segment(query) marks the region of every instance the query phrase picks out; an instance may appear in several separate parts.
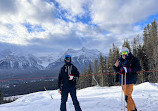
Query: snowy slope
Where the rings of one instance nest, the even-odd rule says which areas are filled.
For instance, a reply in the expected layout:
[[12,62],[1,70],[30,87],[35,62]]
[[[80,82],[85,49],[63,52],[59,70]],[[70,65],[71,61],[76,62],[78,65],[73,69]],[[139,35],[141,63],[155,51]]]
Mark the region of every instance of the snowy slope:
[[[93,87],[87,88],[80,90],[77,91],[78,98],[83,111],[120,111],[120,107],[121,101],[120,97],[121,95],[121,87],[117,86],[111,87],[98,87]],[[60,103],[60,96],[57,92],[56,89],[55,91],[41,92],[34,93],[26,95],[11,103],[0,105],[0,111],[59,111]],[[145,83],[138,85],[134,86],[134,88],[133,97],[138,109],[142,111],[157,111],[158,107],[158,83],[155,84],[151,83]],[[70,111],[75,111],[71,100],[70,95],[67,104],[67,110]],[[53,101],[48,94],[48,93],[52,95],[54,98]]]

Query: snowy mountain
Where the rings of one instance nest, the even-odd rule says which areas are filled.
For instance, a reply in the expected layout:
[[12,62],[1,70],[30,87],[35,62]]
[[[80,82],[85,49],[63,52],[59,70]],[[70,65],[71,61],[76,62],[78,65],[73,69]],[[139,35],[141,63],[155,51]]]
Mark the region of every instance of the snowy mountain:
[[13,50],[6,49],[8,50],[2,50],[0,53],[0,69],[3,70],[1,69],[6,70],[42,70],[45,68],[39,64],[41,64],[41,61],[36,57],[30,54],[25,54],[24,52],[17,50],[11,51]]
[[94,61],[94,59],[98,59],[101,52],[95,49],[89,50],[84,47],[82,49],[78,50],[69,49],[60,57],[59,55],[55,54],[51,54],[46,56],[40,57],[36,57],[32,55],[27,53],[20,50],[11,50],[9,49],[5,50],[1,50],[0,53],[0,69],[7,70],[40,70],[44,70],[46,66],[46,70],[59,70],[60,68],[64,63],[64,56],[69,54],[70,55],[72,56],[72,63],[78,67],[82,72],[84,67],[84,65],[87,69],[89,61],[90,62],[93,63]]
[[54,54],[50,54],[46,56],[42,56],[38,58],[41,60],[41,65],[45,67],[47,67],[50,63],[54,62],[60,58],[59,54],[58,54],[52,53]]
[[[86,89],[77,90],[77,94],[80,105],[83,111],[121,111],[121,88],[120,86],[106,87],[101,87],[93,86],[95,87],[84,88]],[[0,111],[59,111],[60,107],[60,102],[61,96],[62,95],[58,94],[57,90],[53,90],[55,91],[51,91],[45,92],[47,91],[33,93],[31,94],[21,96],[20,98],[15,101],[11,103],[5,104],[0,105]],[[138,111],[157,111],[158,107],[158,93],[157,95],[158,89],[158,83],[150,83],[146,82],[138,85],[135,85],[133,91],[132,96],[136,104]],[[69,95],[69,97],[67,103],[67,110],[70,111],[74,111],[74,107],[71,99]],[[52,95],[53,99],[51,99],[50,95]]]
[[94,58],[95,59],[99,59],[100,53],[102,53],[95,49],[89,50],[85,48],[83,48],[79,50],[68,49],[62,56],[59,57],[57,54],[51,54],[47,56],[39,57],[32,55],[25,51],[23,51],[20,49],[10,49],[0,50],[0,75],[1,79],[5,79],[28,78],[44,77],[48,77],[53,75],[55,78],[58,74],[60,69],[64,64],[64,56],[68,54],[72,56],[72,62],[79,70],[82,73],[84,69],[84,67],[88,68],[89,61],[90,63],[91,61],[93,67]]
[[85,65],[86,68],[88,68],[88,66],[89,62],[93,63],[95,59],[99,59],[100,54],[101,52],[95,49],[89,50],[87,48],[83,47],[82,49],[78,50],[68,49],[58,60],[54,62],[49,64],[46,68],[48,70],[56,70],[60,71],[59,70],[64,63],[64,59],[65,55],[71,55],[72,59],[72,62],[82,73]]

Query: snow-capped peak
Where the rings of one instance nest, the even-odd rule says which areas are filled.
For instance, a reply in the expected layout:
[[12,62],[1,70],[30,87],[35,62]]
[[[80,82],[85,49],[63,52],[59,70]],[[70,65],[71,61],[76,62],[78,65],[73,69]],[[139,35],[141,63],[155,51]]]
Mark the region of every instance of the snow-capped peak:
[[78,50],[69,49],[63,54],[66,55],[71,55],[73,59],[73,57],[75,57],[84,56],[89,58],[93,57],[91,58],[98,58],[98,56],[101,52],[96,49],[92,49],[90,50],[84,47],[82,49]]
[[0,53],[1,54],[0,57],[0,69],[14,69],[18,70],[25,69],[42,69],[44,68],[40,65],[38,65],[42,62],[39,59],[31,54],[28,54],[22,51],[18,50],[12,50],[8,49],[6,50],[2,50]]
[[86,52],[88,49],[84,47],[81,49],[83,52]]
[[65,55],[70,55],[72,59],[72,62],[82,73],[84,68],[84,65],[87,69],[89,62],[93,63],[95,59],[99,59],[100,54],[101,52],[95,49],[92,49],[90,50],[84,47],[81,49],[77,50],[69,49],[56,61],[49,64],[46,68],[47,69],[55,70],[59,70],[60,68],[64,63],[64,59]]

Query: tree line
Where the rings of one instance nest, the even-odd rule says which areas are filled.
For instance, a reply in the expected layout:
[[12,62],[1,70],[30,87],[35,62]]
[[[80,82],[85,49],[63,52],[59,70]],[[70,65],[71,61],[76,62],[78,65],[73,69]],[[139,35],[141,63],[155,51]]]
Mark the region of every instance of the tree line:
[[[124,40],[124,42],[122,46],[128,47],[130,51],[133,55],[139,59],[142,69],[142,71],[158,71],[158,24],[155,19],[151,24],[149,24],[144,28],[143,32],[143,36],[141,38],[139,34],[135,37],[131,43],[130,43],[128,39]],[[95,85],[104,86],[110,86],[119,85],[119,83],[116,83],[115,80],[115,76],[113,68],[113,66],[116,61],[118,57],[120,57],[119,49],[113,42],[113,47],[109,50],[109,54],[108,57],[103,57],[101,53],[99,59],[95,59],[93,65],[90,61],[89,64],[88,69],[86,69],[84,68],[83,76],[81,76],[78,82],[78,88],[83,88],[90,87]],[[142,73],[138,73],[138,79],[137,84],[145,82],[154,82],[154,83],[158,82],[158,72],[144,72]]]

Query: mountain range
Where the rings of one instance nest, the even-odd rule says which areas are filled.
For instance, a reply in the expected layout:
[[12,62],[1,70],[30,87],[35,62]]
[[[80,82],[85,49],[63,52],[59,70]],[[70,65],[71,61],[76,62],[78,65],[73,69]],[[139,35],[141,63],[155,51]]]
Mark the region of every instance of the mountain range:
[[67,55],[71,55],[72,61],[72,62],[79,70],[82,73],[84,69],[84,67],[87,68],[90,61],[93,65],[94,59],[99,59],[100,54],[101,52],[96,49],[92,49],[90,50],[84,47],[82,49],[78,50],[69,49],[62,55],[56,55],[56,57],[50,55],[43,57],[37,57],[31,54],[25,53],[21,51],[17,50],[11,50],[9,49],[0,51],[0,74],[1,78],[5,76],[8,76],[4,78],[11,77],[8,79],[12,78],[16,78],[21,77],[21,78],[26,77],[40,77],[53,76],[51,75],[57,76],[61,67],[64,65],[64,56]]
[[49,64],[46,68],[46,70],[52,70],[56,71],[57,69],[59,72],[60,67],[64,64],[64,56],[67,55],[71,55],[72,63],[78,68],[80,72],[83,72],[85,66],[85,68],[89,68],[88,67],[89,62],[93,63],[95,59],[98,59],[100,55],[101,52],[95,49],[89,50],[87,48],[83,47],[82,49],[78,50],[68,49],[58,60],[54,62]]
[[27,54],[27,55],[17,51],[12,51],[8,49],[6,50],[4,50],[0,52],[0,69],[3,70],[13,70],[11,69],[16,70],[43,70],[44,68],[41,64],[40,66],[41,61],[40,59],[30,54]]

